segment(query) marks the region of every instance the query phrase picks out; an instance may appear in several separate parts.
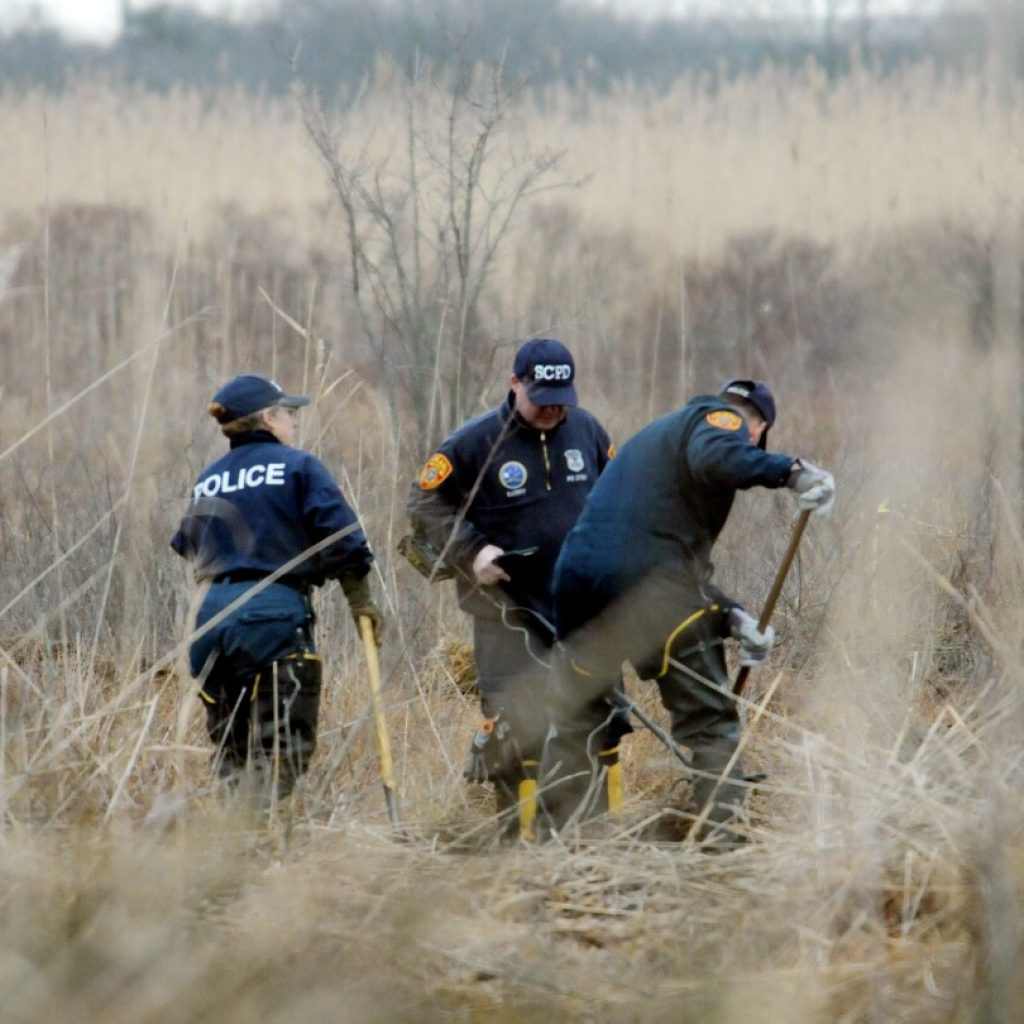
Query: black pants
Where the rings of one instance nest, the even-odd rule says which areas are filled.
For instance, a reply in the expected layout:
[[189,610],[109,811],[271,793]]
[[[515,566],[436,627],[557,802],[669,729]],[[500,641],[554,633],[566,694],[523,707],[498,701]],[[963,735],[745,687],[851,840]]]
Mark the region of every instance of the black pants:
[[724,659],[725,610],[697,587],[655,574],[572,633],[560,646],[552,678],[550,711],[555,730],[543,754],[541,773],[543,801],[552,824],[557,828],[599,812],[601,752],[613,748],[615,720],[606,697],[619,680],[622,662],[629,661],[641,677],[657,681],[661,699],[670,716],[672,739],[691,750],[694,775],[692,806],[698,814],[708,803],[707,820],[713,823],[731,819],[744,789],[729,782],[742,774],[737,762],[724,779],[720,778],[739,744],[738,707],[727,691],[732,691]]
[[232,778],[248,767],[259,773],[268,784],[275,784],[278,797],[290,794],[297,778],[307,770],[316,746],[323,663],[319,656],[311,652],[299,651],[253,671],[222,672],[214,697],[205,689],[199,693],[205,704],[208,732],[215,746],[214,767],[220,778]]

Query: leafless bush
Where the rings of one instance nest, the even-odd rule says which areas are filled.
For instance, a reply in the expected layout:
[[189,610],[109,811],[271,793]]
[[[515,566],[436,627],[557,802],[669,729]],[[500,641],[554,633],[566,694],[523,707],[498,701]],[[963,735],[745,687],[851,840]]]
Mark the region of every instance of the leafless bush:
[[490,280],[520,206],[544,190],[566,184],[558,175],[559,153],[519,151],[502,138],[519,90],[507,91],[501,64],[486,70],[462,68],[450,76],[432,74],[425,68],[394,86],[404,124],[386,146],[386,157],[373,159],[366,139],[354,139],[343,118],[333,118],[315,96],[299,93],[306,132],[324,164],[344,222],[345,266],[353,312],[360,323],[363,344],[373,353],[397,420],[408,405],[420,444],[446,433],[475,409],[494,372],[496,350],[516,339],[505,338],[494,319]]

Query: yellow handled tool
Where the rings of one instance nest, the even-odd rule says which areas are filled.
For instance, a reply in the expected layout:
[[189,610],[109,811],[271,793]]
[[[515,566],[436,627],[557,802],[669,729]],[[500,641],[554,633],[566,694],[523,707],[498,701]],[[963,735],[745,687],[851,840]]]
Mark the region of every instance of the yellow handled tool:
[[366,658],[370,681],[371,697],[380,769],[387,804],[389,819],[394,826],[400,826],[400,818],[396,784],[389,737],[381,699],[381,686],[379,661],[372,620],[367,616],[359,616],[359,628]]

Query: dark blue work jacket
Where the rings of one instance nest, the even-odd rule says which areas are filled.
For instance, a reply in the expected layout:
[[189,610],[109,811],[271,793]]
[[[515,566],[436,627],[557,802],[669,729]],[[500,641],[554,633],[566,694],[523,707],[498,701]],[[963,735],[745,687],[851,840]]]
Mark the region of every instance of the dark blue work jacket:
[[536,546],[537,553],[509,571],[512,581],[501,586],[518,603],[538,612],[550,621],[553,614],[550,597],[553,568],[563,541],[576,520],[588,494],[609,461],[611,445],[607,433],[593,415],[577,407],[566,408],[566,417],[550,431],[537,431],[515,413],[512,392],[501,406],[466,423],[445,441],[427,463],[410,492],[407,508],[414,527],[424,531],[437,551],[445,550],[445,562],[458,568],[457,578],[462,606],[473,614],[495,615],[494,608],[473,593],[472,559],[488,543],[509,551]]
[[737,490],[758,486],[777,488],[785,484],[794,460],[791,455],[767,453],[752,443],[743,416],[717,396],[698,396],[683,407],[649,424],[625,443],[589,495],[582,514],[563,545],[555,571],[554,587],[560,637],[592,618],[608,604],[657,569],[699,586],[709,581],[712,571],[710,552],[727,519]]
[[319,585],[328,579],[346,576],[361,578],[368,572],[373,558],[358,520],[325,465],[310,453],[281,444],[269,431],[258,430],[232,437],[230,450],[201,473],[193,489],[192,503],[170,545],[180,555],[193,561],[197,579],[217,579],[234,575],[249,579],[269,574],[336,532],[347,530],[340,538],[299,563],[285,574],[287,583]]

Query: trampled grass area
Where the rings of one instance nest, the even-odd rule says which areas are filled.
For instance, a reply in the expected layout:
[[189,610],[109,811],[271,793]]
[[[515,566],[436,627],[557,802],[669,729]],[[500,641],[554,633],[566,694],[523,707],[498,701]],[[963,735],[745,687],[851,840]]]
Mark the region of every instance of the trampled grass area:
[[[467,627],[446,587],[429,588],[396,554],[405,491],[429,446],[388,384],[411,371],[381,358],[359,325],[347,280],[341,218],[294,108],[238,95],[154,97],[86,81],[58,97],[0,95],[0,181],[0,546],[4,569],[0,593],[0,1003],[8,1020],[295,1020],[1014,1021],[1021,999],[1021,597],[1019,335],[1021,166],[1012,129],[1021,113],[995,109],[977,83],[945,83],[923,68],[883,81],[866,74],[839,84],[767,75],[719,90],[683,83],[666,98],[557,94],[510,112],[494,168],[526,148],[565,147],[561,176],[582,184],[539,194],[522,207],[495,267],[477,331],[497,343],[477,409],[500,397],[513,342],[534,331],[557,333],[579,354],[581,394],[619,439],[692,393],[740,372],[770,378],[782,405],[772,444],[835,470],[840,496],[832,519],[811,525],[776,615],[780,643],[748,692],[747,760],[769,777],[751,800],[751,845],[723,855],[649,839],[649,825],[680,783],[672,762],[647,733],[626,741],[626,814],[598,837],[535,848],[498,848],[486,795],[466,788],[460,773],[478,712],[465,652]],[[389,828],[372,743],[365,670],[340,594],[321,595],[319,635],[329,674],[318,758],[290,804],[258,817],[210,785],[200,711],[181,658],[191,586],[167,544],[195,474],[223,443],[203,410],[217,382],[241,369],[265,370],[318,397],[304,421],[304,440],[338,472],[379,556],[375,586],[389,609],[384,682],[406,828]],[[756,608],[767,591],[793,522],[788,495],[741,494],[716,560],[721,585]],[[352,110],[346,136],[380,166],[403,140],[403,106],[382,86]],[[651,685],[633,687],[648,712],[661,714]]]

